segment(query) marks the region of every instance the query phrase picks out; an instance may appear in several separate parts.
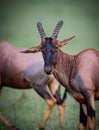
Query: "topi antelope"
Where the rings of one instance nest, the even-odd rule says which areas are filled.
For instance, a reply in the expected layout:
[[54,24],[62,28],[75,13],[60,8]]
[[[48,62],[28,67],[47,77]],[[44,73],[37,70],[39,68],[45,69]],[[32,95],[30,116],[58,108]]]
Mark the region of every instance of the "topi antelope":
[[[54,106],[57,102],[58,106],[58,108],[60,125],[61,127],[63,126],[64,112],[65,107],[64,106],[64,101],[66,97],[66,92],[65,90],[63,98],[61,98],[59,86],[59,84],[58,82],[53,75],[54,74],[47,75],[44,71],[44,63],[43,58],[41,52],[39,52],[35,54],[23,54],[26,52],[24,48],[17,48],[5,41],[0,41],[0,91],[1,91],[3,86],[5,86],[18,89],[27,89],[34,88],[35,91],[45,100],[47,104],[47,108],[45,113],[40,124],[40,130],[44,129],[46,122],[48,119]],[[17,130],[17,129],[12,127],[12,126],[4,117],[0,115],[0,121],[10,130]],[[38,27],[41,34],[42,39],[46,38],[45,37],[45,34],[41,27]],[[47,90],[46,85],[48,85],[49,89],[51,91],[51,95]],[[22,52],[24,53],[20,53],[20,51]]]
[[44,59],[44,69],[47,74],[51,74],[52,71],[53,73],[56,78],[76,100],[79,102],[80,106],[80,113],[79,130],[85,130],[88,122],[88,126],[89,130],[95,130],[95,100],[99,100],[99,56],[99,51],[94,49],[87,49],[82,51],[76,55],[70,55],[60,50],[60,48],[70,42],[71,39],[75,37],[75,36],[72,37],[68,39],[66,39],[62,41],[58,41],[57,38],[59,31],[63,24],[63,20],[59,21],[55,28],[53,33],[51,37],[45,37],[43,38],[41,43],[39,46],[31,48],[26,51],[31,52],[36,52],[41,51]]

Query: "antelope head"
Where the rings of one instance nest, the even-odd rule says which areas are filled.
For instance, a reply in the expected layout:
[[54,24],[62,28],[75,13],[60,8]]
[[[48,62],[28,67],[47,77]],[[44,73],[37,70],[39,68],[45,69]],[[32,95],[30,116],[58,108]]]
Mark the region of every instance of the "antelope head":
[[23,51],[23,53],[32,53],[41,51],[44,59],[44,69],[47,74],[50,74],[51,70],[52,72],[53,65],[54,57],[58,50],[59,49],[63,46],[70,42],[71,39],[75,37],[76,36],[73,36],[69,38],[62,41],[57,40],[58,35],[61,28],[63,24],[63,20],[60,20],[57,24],[51,36],[52,37],[46,37],[46,35],[41,22],[37,22],[37,26],[39,33],[41,37],[41,44],[38,46],[30,48],[27,50]]

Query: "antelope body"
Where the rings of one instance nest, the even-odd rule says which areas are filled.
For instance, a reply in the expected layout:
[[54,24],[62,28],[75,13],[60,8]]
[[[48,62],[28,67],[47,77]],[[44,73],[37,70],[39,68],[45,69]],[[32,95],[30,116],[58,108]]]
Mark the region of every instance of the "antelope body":
[[[3,89],[1,88],[5,86],[18,89],[27,89],[34,88],[39,95],[45,100],[47,104],[47,108],[45,113],[40,124],[40,129],[44,129],[45,124],[50,115],[53,108],[56,103],[58,103],[58,107],[60,119],[60,123],[61,127],[63,125],[64,107],[63,103],[61,103],[61,99],[59,89],[59,84],[52,74],[49,77],[43,70],[44,66],[44,62],[42,56],[42,55],[40,52],[35,54],[29,54],[19,53],[25,49],[23,48],[17,48],[5,41],[0,41],[0,91]],[[4,117],[0,115],[0,121],[4,123],[10,130],[16,130],[16,128],[12,128],[12,126]],[[48,93],[46,87],[47,84],[51,92],[51,94]],[[62,110],[63,112],[63,113],[61,112]]]
[[88,122],[88,126],[89,130],[95,130],[95,100],[99,100],[99,56],[99,51],[94,49],[87,49],[80,52],[79,54],[75,55],[70,55],[60,50],[60,46],[61,47],[69,42],[74,36],[68,39],[62,41],[58,41],[57,38],[59,31],[63,23],[62,19],[61,21],[59,21],[51,37],[45,37],[43,38],[40,46],[29,49],[28,51],[34,52],[35,50],[37,51],[41,51],[43,55],[44,61],[44,69],[47,74],[50,74],[53,70],[53,73],[56,78],[76,100],[79,102],[80,106],[80,115],[79,130],[85,130]]

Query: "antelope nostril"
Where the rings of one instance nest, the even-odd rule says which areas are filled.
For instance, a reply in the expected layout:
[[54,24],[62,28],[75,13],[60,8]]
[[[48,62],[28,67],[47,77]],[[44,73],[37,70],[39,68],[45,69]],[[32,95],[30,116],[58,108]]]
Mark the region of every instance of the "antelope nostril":
[[44,71],[49,75],[52,71],[52,69],[49,65],[48,67],[44,67]]

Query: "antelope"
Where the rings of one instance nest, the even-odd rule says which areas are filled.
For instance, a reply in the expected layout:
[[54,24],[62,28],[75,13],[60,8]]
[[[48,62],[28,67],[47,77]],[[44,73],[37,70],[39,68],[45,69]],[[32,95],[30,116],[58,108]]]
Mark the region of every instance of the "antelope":
[[92,48],[86,49],[84,50],[75,55],[71,55],[64,52],[60,49],[63,46],[69,43],[71,39],[75,37],[75,36],[72,37],[64,40],[62,41],[57,40],[57,37],[61,27],[62,27],[63,23],[63,20],[60,20],[57,24],[51,36],[52,37],[47,37],[43,38],[40,45],[32,48],[28,49],[28,52],[37,52],[41,51],[43,56],[44,62],[44,70],[48,75],[52,73],[53,73],[55,77],[66,89],[74,98],[80,105],[80,109],[79,126],[79,130],[85,130],[88,123],[88,129],[91,130],[95,130],[95,100],[99,100],[99,55],[99,50],[91,49]]
[[[44,71],[44,63],[43,58],[41,52],[40,52],[33,54],[25,54],[26,52],[26,48],[18,48],[12,45],[5,41],[0,41],[0,93],[2,89],[5,86],[17,89],[29,89],[34,88],[34,89],[46,102],[47,106],[46,111],[41,121],[39,128],[41,130],[43,130],[48,119],[56,103],[58,105],[59,119],[61,128],[63,126],[64,114],[65,107],[64,105],[64,101],[66,97],[66,90],[64,93],[63,99],[60,94],[60,85],[53,75],[54,74],[47,75]],[[1,115],[0,116],[0,121],[10,130],[18,130],[17,128],[13,128],[11,124]],[[40,36],[41,34],[42,38],[45,38],[45,34],[41,27],[39,25]],[[51,93],[48,92],[46,86],[47,85]]]

